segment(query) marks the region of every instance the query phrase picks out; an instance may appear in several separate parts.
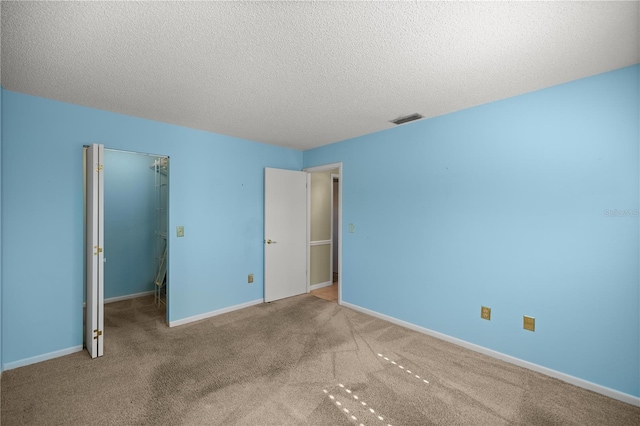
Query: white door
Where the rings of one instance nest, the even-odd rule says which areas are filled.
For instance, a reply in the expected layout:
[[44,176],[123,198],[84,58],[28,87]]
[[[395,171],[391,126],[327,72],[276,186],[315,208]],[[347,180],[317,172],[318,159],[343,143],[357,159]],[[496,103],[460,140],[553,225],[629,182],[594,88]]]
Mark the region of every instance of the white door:
[[86,236],[86,269],[87,273],[86,284],[86,348],[93,359],[103,355],[103,332],[104,316],[103,312],[104,298],[104,288],[103,265],[104,260],[103,211],[103,161],[104,145],[93,144],[86,149],[86,219],[87,223]]
[[298,171],[265,168],[265,225],[264,229],[265,255],[264,288],[265,302],[273,301],[307,292],[307,173]]

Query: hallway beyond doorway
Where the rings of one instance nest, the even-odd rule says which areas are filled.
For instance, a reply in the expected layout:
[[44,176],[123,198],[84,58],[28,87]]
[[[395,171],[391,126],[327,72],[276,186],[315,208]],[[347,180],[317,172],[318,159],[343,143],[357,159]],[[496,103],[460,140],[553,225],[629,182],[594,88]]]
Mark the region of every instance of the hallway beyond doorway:
[[337,302],[338,298],[338,282],[333,282],[332,285],[313,290],[309,293],[312,295],[322,299],[334,302]]

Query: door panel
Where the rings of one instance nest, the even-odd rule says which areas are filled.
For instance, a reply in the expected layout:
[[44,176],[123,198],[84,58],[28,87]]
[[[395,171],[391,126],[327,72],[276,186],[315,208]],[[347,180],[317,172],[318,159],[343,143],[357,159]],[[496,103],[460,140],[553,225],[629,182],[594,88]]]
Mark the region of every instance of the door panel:
[[103,211],[103,157],[104,149],[103,145],[93,144],[87,148],[86,157],[86,216],[87,222],[86,239],[86,325],[85,344],[92,359],[103,355],[103,322],[104,288],[103,265],[104,260]]
[[264,236],[265,244],[265,262],[264,287],[265,302],[273,301],[307,292],[307,173],[296,171],[265,168],[265,232]]

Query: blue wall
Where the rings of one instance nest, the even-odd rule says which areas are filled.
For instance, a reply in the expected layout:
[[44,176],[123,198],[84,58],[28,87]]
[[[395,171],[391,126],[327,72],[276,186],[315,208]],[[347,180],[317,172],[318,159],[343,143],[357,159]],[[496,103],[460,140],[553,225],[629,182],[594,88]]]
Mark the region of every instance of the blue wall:
[[[304,153],[304,167],[343,161],[343,297],[344,301],[635,396],[640,396],[639,207],[639,66],[635,66],[315,149]],[[536,317],[536,332],[522,330],[522,315]],[[492,321],[480,320],[480,305],[492,307]],[[348,233],[348,223],[355,224],[355,233]]]
[[[640,396],[640,360],[639,222],[636,214],[640,191],[639,65],[304,152],[304,167],[343,161],[343,223],[355,223],[355,233],[343,234],[343,300],[635,396]],[[303,156],[300,152],[53,101],[2,90],[1,163],[2,249],[2,363],[9,363],[82,344],[83,253],[82,206],[82,145],[98,141],[111,148],[171,156],[169,318],[173,321],[263,297],[263,167],[301,169]],[[536,333],[522,331],[522,314],[536,316]],[[480,304],[493,308],[491,322],[479,320]],[[176,225],[185,225],[185,238],[174,238]],[[255,273],[256,284],[246,285],[247,273]]]
[[[170,156],[171,170],[169,220],[170,239],[169,286],[169,317],[172,321],[263,298],[263,170],[265,166],[299,170],[302,165],[302,152],[44,99],[8,91],[3,91],[2,192],[3,245],[6,249],[2,252],[4,340],[2,361],[4,365],[82,344],[83,262],[83,200],[82,145],[101,142],[108,148],[150,153]],[[177,225],[185,225],[185,238],[176,238],[174,230]],[[246,284],[248,273],[255,273],[255,284]]]
[[104,267],[104,295],[105,299],[153,291],[157,265],[155,257],[156,245],[155,229],[156,221],[155,172],[150,167],[156,157],[106,150],[104,161],[104,250],[106,261]]

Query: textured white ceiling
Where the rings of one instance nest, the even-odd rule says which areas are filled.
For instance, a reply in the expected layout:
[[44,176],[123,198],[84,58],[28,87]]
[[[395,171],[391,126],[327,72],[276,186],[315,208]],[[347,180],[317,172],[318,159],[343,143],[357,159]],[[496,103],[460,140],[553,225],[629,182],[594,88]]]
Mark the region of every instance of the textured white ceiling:
[[634,64],[640,62],[638,2],[348,2],[2,2],[2,84],[4,89],[288,147],[306,149],[392,127],[388,120],[415,112],[431,117]]

